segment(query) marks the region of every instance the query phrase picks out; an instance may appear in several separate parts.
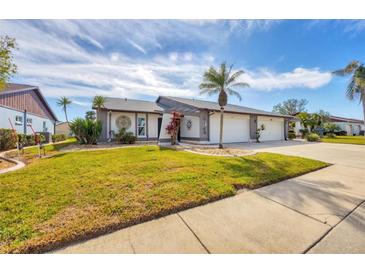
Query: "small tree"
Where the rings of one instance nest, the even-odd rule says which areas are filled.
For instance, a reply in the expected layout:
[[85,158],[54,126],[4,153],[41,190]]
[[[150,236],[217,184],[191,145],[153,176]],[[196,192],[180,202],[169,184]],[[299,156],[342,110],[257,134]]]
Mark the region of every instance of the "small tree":
[[95,111],[87,111],[85,114],[85,119],[91,120],[95,120],[96,119],[96,115]]
[[337,125],[333,123],[325,123],[324,126],[324,128],[327,134],[327,137],[333,138],[337,136],[336,135],[335,132],[340,130],[340,127]]
[[265,129],[265,125],[263,124],[262,123],[260,127],[256,129],[256,142],[259,143],[260,143],[259,139],[260,139],[262,131],[266,130]]
[[4,89],[6,85],[6,84],[9,80],[17,71],[17,67],[14,62],[13,51],[13,50],[17,49],[17,45],[15,39],[7,36],[2,36],[4,37],[0,37],[0,91]]
[[171,137],[171,145],[176,145],[177,143],[177,138],[180,127],[181,119],[181,114],[178,112],[173,112],[172,115],[170,123],[167,125],[166,129],[168,133]]

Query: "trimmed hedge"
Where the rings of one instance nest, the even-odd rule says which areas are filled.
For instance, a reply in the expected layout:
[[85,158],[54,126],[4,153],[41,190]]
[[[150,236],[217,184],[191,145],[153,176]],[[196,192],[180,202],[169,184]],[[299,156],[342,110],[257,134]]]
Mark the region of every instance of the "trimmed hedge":
[[14,130],[8,129],[0,129],[0,151],[12,149],[16,147],[16,140],[17,142],[16,136],[13,131]]
[[58,142],[63,141],[67,139],[67,136],[64,134],[53,134],[52,137],[52,142]]

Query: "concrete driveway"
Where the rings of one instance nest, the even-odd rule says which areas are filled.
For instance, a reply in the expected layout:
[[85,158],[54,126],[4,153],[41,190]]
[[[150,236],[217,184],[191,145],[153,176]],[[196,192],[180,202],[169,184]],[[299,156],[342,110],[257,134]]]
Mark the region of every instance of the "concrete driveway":
[[243,192],[233,197],[188,210],[149,222],[134,226],[103,236],[58,250],[55,253],[365,253],[365,146],[318,143],[310,144],[298,141],[272,142],[258,144],[236,144],[231,146],[252,150],[264,151],[299,156],[320,160],[334,164],[327,168],[252,191]]

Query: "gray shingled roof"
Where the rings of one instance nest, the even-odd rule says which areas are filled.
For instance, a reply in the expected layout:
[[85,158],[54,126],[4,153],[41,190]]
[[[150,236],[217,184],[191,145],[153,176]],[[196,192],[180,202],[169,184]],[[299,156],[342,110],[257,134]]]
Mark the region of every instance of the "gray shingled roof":
[[[195,99],[191,99],[175,97],[167,96],[161,96],[175,101],[195,107],[199,109],[205,109],[217,111],[220,111],[220,107],[218,103],[207,101]],[[282,117],[288,117],[292,118],[292,116],[283,115],[279,113],[275,113],[256,109],[250,108],[243,106],[235,105],[231,104],[227,104],[224,109],[225,109],[225,112],[241,113],[248,114],[252,114],[269,116]]]
[[141,100],[137,100],[124,98],[117,98],[105,97],[106,101],[104,105],[106,109],[111,110],[115,110],[128,111],[137,112],[162,113],[163,111],[164,110],[160,107],[154,102]]

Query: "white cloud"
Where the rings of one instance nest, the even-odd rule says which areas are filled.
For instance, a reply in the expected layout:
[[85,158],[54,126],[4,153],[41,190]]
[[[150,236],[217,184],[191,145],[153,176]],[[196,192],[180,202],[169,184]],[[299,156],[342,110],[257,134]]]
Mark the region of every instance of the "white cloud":
[[134,47],[134,48],[138,50],[144,54],[145,54],[147,53],[145,49],[144,48],[133,41],[129,39],[126,40]]
[[73,98],[72,103],[80,106],[92,107],[91,106],[91,102],[87,102],[75,100]]
[[246,71],[246,73],[242,76],[242,80],[248,82],[253,89],[268,91],[280,89],[300,88],[298,87],[314,89],[325,85],[329,83],[332,77],[330,72],[322,72],[317,68],[307,69],[299,67],[290,72],[278,73],[271,71],[267,69],[263,69],[257,72]]
[[[196,39],[213,42],[218,36],[220,41],[221,36],[194,28],[196,25],[206,27],[222,24],[221,21],[201,24],[196,22],[166,21],[116,21],[111,20],[103,21],[42,21],[35,24],[28,21],[11,21],[1,20],[0,25],[0,32],[16,37],[20,49],[16,54],[16,62],[19,67],[19,74],[24,82],[40,86],[44,94],[51,97],[65,96],[76,97],[90,97],[96,95],[136,98],[147,96],[169,95],[187,97],[193,97],[199,94],[198,87],[204,71],[211,65],[217,65],[213,55],[208,52],[199,53],[190,51],[149,54],[151,48],[158,52],[166,38],[182,39]],[[267,70],[253,71],[246,71],[244,78],[253,89],[267,91],[297,87],[317,88],[329,82],[331,78],[330,74],[315,68],[309,69],[297,68],[290,72],[279,73]],[[131,45],[143,54],[133,58],[124,54],[119,48],[108,49],[109,44],[127,46]],[[256,27],[263,28],[268,28],[270,23],[246,23],[246,30],[251,30]],[[75,36],[95,46],[93,52],[81,46],[75,40]],[[74,104],[86,104],[81,99]]]

